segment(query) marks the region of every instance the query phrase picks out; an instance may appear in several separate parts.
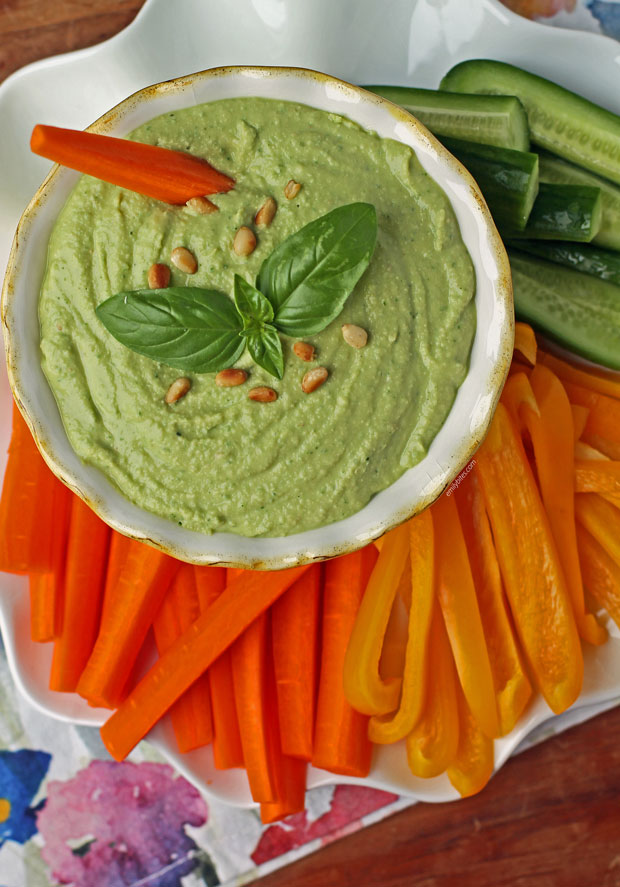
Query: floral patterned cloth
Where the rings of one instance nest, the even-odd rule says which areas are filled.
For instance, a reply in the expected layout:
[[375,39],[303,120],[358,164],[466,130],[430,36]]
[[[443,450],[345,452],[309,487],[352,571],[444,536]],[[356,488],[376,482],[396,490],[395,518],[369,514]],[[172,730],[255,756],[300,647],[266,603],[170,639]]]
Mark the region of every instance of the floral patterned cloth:
[[[411,800],[374,789],[344,786],[315,789],[307,794],[306,810],[279,824],[264,827],[255,811],[237,809],[204,797],[157,754],[147,743],[142,743],[127,762],[117,764],[109,758],[95,729],[60,725],[35,711],[17,695],[0,645],[0,887],[48,887],[55,884],[77,887],[198,887],[245,884],[318,848],[410,805]],[[551,24],[590,30],[620,39],[620,0],[502,0],[513,11]],[[526,742],[527,747],[616,704],[611,703],[569,713],[538,729]]]

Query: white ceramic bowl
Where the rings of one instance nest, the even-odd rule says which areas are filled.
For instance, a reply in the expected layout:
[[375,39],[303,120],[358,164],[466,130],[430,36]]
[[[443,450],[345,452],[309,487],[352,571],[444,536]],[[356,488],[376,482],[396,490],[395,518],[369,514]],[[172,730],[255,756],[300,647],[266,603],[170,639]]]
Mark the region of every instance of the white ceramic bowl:
[[191,105],[234,96],[261,96],[296,101],[349,117],[366,128],[409,145],[429,175],[442,187],[450,200],[475,268],[477,327],[468,374],[460,388],[448,418],[432,444],[427,456],[355,515],[322,528],[279,538],[249,538],[227,533],[204,535],[181,527],[131,504],[99,471],[82,463],[69,444],[54,397],[40,366],[37,304],[46,262],[47,241],[57,216],[79,176],[68,169],[55,167],[24,212],[14,240],[2,295],[2,317],[9,377],[13,393],[43,455],[52,470],[116,530],[159,547],[175,557],[198,564],[223,564],[258,569],[279,569],[352,551],[361,547],[430,504],[463,469],[484,436],[509,367],[513,341],[513,308],[509,266],[505,252],[482,196],[470,175],[412,116],[383,99],[330,76],[299,68],[238,67],[213,69],[152,86],[130,96],[88,128],[97,132],[122,136],[157,115]]

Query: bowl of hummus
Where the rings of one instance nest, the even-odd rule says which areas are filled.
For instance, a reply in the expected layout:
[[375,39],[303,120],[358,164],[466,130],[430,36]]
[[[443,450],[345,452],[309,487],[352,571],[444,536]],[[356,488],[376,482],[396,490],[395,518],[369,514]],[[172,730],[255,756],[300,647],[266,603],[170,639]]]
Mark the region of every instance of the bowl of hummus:
[[[430,504],[467,465],[485,434],[508,369],[513,342],[513,307],[508,259],[475,181],[418,121],[388,101],[327,75],[301,69],[238,67],[210,70],[141,90],[98,120],[88,129],[187,152],[206,160],[235,181],[231,190],[176,207],[56,166],[25,210],[16,235],[3,288],[2,318],[11,388],[49,467],[115,529],[190,562],[273,570],[349,552],[366,544]],[[192,299],[218,299],[240,329],[221,347],[220,364],[183,359],[151,338],[117,333],[108,308],[149,296],[149,289],[163,297],[176,322]]]

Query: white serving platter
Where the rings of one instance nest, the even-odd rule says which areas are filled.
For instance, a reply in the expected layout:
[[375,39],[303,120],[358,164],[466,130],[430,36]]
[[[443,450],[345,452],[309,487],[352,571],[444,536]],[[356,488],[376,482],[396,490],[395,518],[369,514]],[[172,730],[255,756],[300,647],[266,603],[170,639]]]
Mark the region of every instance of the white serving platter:
[[[132,24],[117,36],[97,46],[32,64],[11,76],[0,88],[0,120],[4,137],[0,141],[0,267],[4,268],[18,218],[50,168],[47,162],[28,153],[29,133],[36,122],[83,128],[135,90],[165,79],[220,65],[297,65],[327,72],[354,83],[379,83],[436,87],[443,74],[454,64],[467,58],[484,57],[507,61],[549,77],[620,114],[620,45],[608,38],[531,23],[506,10],[497,0],[307,0],[236,0],[235,4],[214,0],[148,0]],[[63,722],[99,726],[107,715],[73,695],[52,693],[47,688],[52,645],[35,645],[29,638],[29,605],[26,579],[0,574],[0,625],[13,678],[22,694],[41,711]],[[585,651],[585,683],[578,704],[566,715],[555,718],[540,697],[533,702],[510,735],[496,742],[497,769],[533,730],[549,720],[550,733],[577,719],[581,707],[584,718],[620,699],[620,632],[611,624],[608,644]],[[242,771],[215,771],[210,749],[179,755],[168,723],[164,720],[148,737],[183,774],[206,793],[238,806],[253,806]],[[445,777],[420,781],[408,771],[403,744],[377,749],[369,778],[361,783],[427,801],[446,801],[459,797]],[[4,471],[10,431],[11,398],[3,365],[0,369],[0,474]],[[332,783],[361,782],[309,768],[309,788]]]

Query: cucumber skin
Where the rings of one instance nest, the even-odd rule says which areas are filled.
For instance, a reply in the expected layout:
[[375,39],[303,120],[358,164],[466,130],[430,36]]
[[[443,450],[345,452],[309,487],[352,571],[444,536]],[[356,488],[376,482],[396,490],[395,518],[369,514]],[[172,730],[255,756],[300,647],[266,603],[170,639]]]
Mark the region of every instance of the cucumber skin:
[[418,119],[434,134],[440,137],[444,136],[521,151],[529,151],[530,143],[527,116],[521,102],[514,96],[491,96],[471,95],[411,87],[372,85],[363,88],[387,99],[405,109]]
[[615,182],[620,184],[620,117],[609,111],[549,80],[506,63],[490,60],[469,60],[456,65],[442,79],[440,89],[452,92],[515,95],[522,103],[526,111],[532,142],[550,151]]
[[547,260],[620,286],[620,254],[614,251],[601,249],[589,244],[581,244],[562,241],[539,241],[517,240],[513,242],[508,241],[506,245],[511,248],[530,255],[534,255]]
[[524,230],[538,191],[538,156],[532,153],[443,137],[441,142],[470,172],[479,186],[488,205],[494,220],[498,227],[505,226],[519,230]]
[[512,274],[516,319],[527,321],[544,333],[577,354],[613,369],[620,369],[620,288],[615,285],[544,260],[509,251]]
[[539,191],[527,224],[524,230],[502,228],[501,232],[503,237],[509,237],[549,240],[563,240],[575,242],[590,242],[600,228],[602,212],[600,190],[587,186],[539,184]]
[[541,182],[553,184],[581,184],[599,188],[601,192],[601,203],[602,213],[601,228],[591,242],[607,249],[620,251],[620,188],[612,183],[591,172],[576,166],[563,159],[544,153],[539,156],[539,177]]

